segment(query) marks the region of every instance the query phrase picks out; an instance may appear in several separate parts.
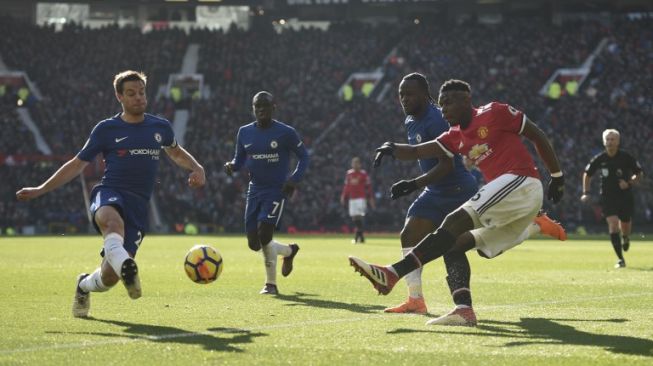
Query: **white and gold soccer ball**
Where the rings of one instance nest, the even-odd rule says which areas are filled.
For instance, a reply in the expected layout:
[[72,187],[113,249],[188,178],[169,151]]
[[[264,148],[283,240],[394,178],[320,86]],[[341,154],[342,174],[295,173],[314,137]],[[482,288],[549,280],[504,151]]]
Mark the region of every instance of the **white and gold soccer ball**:
[[207,284],[216,280],[220,275],[223,269],[223,259],[219,252],[214,248],[208,245],[203,244],[199,244],[192,247],[188,252],[185,258],[184,267],[186,273],[190,280],[196,283],[203,284]]

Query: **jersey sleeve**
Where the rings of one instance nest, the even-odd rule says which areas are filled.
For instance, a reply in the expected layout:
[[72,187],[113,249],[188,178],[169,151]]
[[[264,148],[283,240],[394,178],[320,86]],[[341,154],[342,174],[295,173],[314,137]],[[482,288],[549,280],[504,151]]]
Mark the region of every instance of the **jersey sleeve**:
[[289,178],[293,181],[297,182],[301,181],[308,167],[309,163],[309,156],[308,151],[296,130],[292,129],[291,133],[289,135],[289,140],[290,148],[297,157],[298,161],[296,168]]
[[597,169],[599,162],[599,157],[602,155],[600,154],[594,156],[586,166],[584,172],[588,175],[590,176],[594,174],[594,173]]
[[367,172],[365,174],[365,183],[366,193],[371,197],[369,198],[373,199],[374,195],[371,178]]
[[436,143],[444,150],[447,156],[451,157],[460,152],[458,148],[461,140],[460,131],[451,129],[443,133],[435,139]]
[[174,148],[178,145],[174,134],[174,131],[170,122],[166,120],[163,136],[161,143],[162,147],[167,148]]
[[525,126],[527,118],[525,114],[521,111],[507,104],[495,103],[492,106],[492,110],[494,121],[500,125],[504,129],[521,135]]
[[102,152],[104,143],[102,139],[102,124],[100,123],[94,127],[89,136],[85,144],[78,153],[76,157],[81,160],[89,162],[93,160],[98,154]]
[[233,171],[237,171],[241,169],[245,162],[247,155],[246,151],[242,143],[241,136],[243,129],[241,126],[237,134],[235,148],[235,153],[233,161],[232,159],[233,167]]
[[348,196],[349,192],[349,175],[348,172],[345,176],[343,187],[341,193],[341,198],[344,199]]

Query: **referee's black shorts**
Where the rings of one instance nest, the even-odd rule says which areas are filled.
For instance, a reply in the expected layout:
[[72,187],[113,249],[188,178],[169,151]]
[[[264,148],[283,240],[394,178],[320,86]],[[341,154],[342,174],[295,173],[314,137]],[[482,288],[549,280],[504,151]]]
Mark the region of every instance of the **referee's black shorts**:
[[619,220],[623,222],[630,222],[633,215],[634,209],[634,198],[632,194],[628,195],[621,195],[615,196],[611,195],[607,196],[601,196],[601,203],[602,212],[604,217],[614,216],[618,216]]

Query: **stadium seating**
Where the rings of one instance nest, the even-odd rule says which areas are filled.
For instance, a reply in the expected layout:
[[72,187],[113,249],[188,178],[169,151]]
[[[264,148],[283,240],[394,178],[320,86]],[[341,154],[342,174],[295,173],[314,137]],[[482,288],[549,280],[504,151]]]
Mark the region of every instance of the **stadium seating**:
[[[402,75],[416,70],[429,76],[434,97],[440,84],[451,77],[470,81],[478,105],[494,100],[507,102],[522,110],[551,136],[567,175],[565,200],[560,205],[545,207],[572,229],[581,225],[604,230],[604,226],[593,205],[579,205],[581,171],[592,155],[602,150],[601,133],[607,127],[620,129],[623,147],[637,155],[645,171],[651,172],[653,130],[649,121],[653,109],[651,60],[653,32],[650,22],[623,20],[607,25],[588,21],[557,27],[535,19],[515,20],[496,26],[469,24],[459,28],[424,24],[371,26],[354,23],[333,24],[328,31],[314,29],[276,33],[271,29],[217,31],[195,30],[188,34],[171,29],[142,34],[136,29],[111,27],[95,30],[69,25],[61,33],[8,18],[0,20],[0,53],[9,68],[26,71],[45,97],[29,109],[56,156],[71,156],[76,153],[97,121],[120,111],[110,85],[115,72],[128,68],[146,71],[149,77],[150,111],[171,118],[174,107],[168,98],[155,99],[157,86],[166,82],[168,74],[178,72],[185,49],[192,42],[200,45],[199,71],[212,91],[207,99],[193,101],[184,145],[207,169],[207,187],[196,192],[185,188],[186,173],[166,162],[161,163],[161,174],[155,195],[165,230],[174,232],[186,222],[197,222],[204,231],[241,231],[247,180],[245,173],[228,178],[221,168],[232,157],[238,127],[253,120],[250,101],[255,92],[266,89],[276,95],[278,106],[277,118],[296,127],[312,154],[312,165],[294,200],[287,207],[285,225],[300,230],[339,230],[349,219],[337,200],[351,157],[360,156],[369,172],[374,148],[387,140],[405,141],[404,118],[395,93]],[[25,184],[36,184],[55,170],[57,161],[24,159],[20,164],[0,164],[1,175],[12,177],[1,189],[0,227],[20,227],[38,222],[40,231],[63,217],[80,232],[86,227],[81,189],[78,182],[32,203],[16,203],[12,193]],[[367,217],[371,230],[397,231],[401,226],[410,199],[390,200],[387,192],[394,181],[419,174],[415,163],[390,161],[371,172],[379,207]],[[566,96],[554,102],[537,93],[556,68],[579,66],[603,38],[609,38],[608,45],[595,61],[591,73],[576,96]],[[1,156],[37,154],[32,136],[18,124],[6,123],[16,118],[11,106],[3,104],[0,115],[3,127]],[[341,101],[336,92],[351,73],[378,68],[386,74],[379,84],[391,87],[385,94],[378,87],[369,99],[358,95],[350,102]],[[652,223],[653,194],[646,185],[636,192],[636,224]],[[339,125],[325,132],[336,119]]]

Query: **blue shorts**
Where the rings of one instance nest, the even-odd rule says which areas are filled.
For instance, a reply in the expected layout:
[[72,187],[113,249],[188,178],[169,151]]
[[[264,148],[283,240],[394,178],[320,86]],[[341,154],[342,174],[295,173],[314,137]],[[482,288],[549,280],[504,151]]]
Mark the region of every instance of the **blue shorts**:
[[431,220],[437,227],[441,224],[446,216],[458,208],[472,197],[477,191],[476,185],[465,189],[456,190],[451,192],[441,191],[437,192],[432,190],[427,189],[422,192],[409,207],[406,217],[416,217]]
[[278,228],[283,214],[285,199],[284,194],[279,190],[275,190],[273,191],[261,191],[253,192],[249,191],[247,195],[247,201],[245,213],[245,227],[247,233],[258,229],[258,223],[263,222],[272,224]]
[[[101,233],[94,219],[95,213],[101,206],[112,206],[116,208],[123,219],[125,232],[124,239],[124,247],[130,255],[135,256],[144,237],[148,222],[148,201],[140,196],[121,190],[113,189],[105,187],[95,186],[91,193],[90,211],[93,217],[93,224],[96,230]],[[103,257],[104,253],[102,250],[101,254]]]

